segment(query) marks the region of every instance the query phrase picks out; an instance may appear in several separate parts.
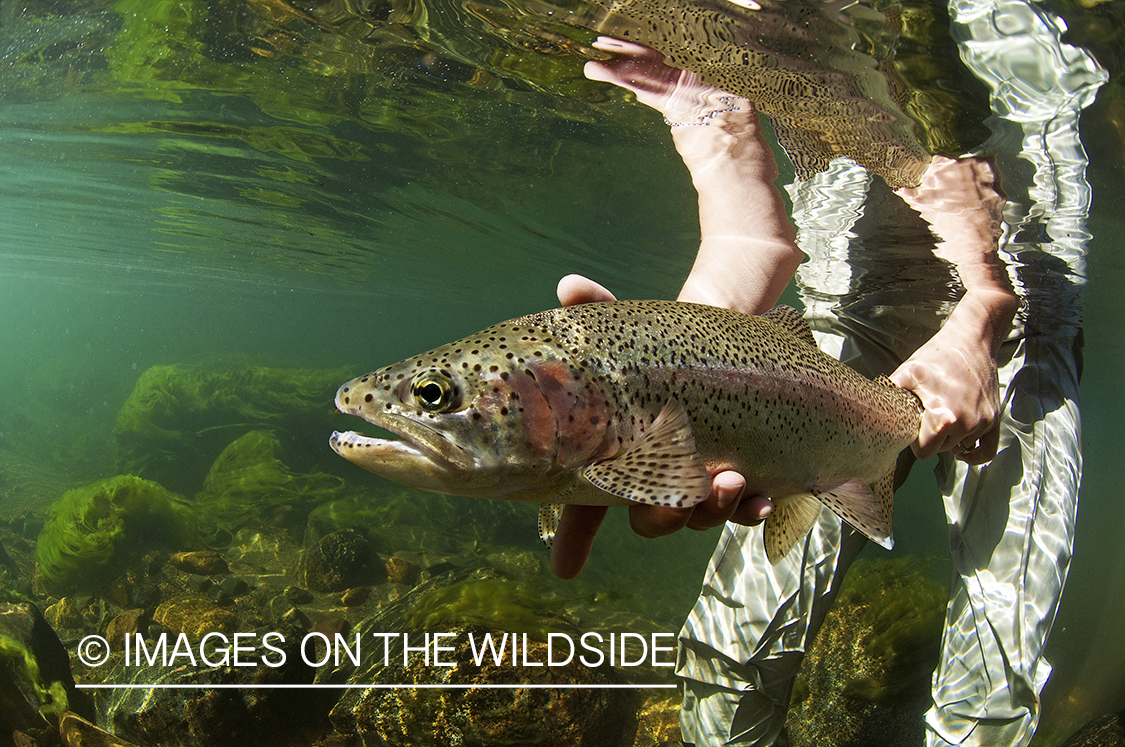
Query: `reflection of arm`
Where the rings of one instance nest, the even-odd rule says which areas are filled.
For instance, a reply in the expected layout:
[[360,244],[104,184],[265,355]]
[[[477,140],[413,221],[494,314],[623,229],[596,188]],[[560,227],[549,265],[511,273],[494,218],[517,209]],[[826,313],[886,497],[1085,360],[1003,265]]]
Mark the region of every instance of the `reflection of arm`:
[[803,258],[796,244],[794,229],[787,216],[785,205],[774,183],[778,168],[764,137],[755,111],[746,100],[736,99],[739,111],[721,112],[710,119],[707,126],[673,127],[673,140],[690,173],[699,197],[701,242],[697,258],[678,299],[737,309],[745,313],[760,314],[774,306]]
[[939,241],[934,254],[954,265],[965,292],[941,330],[891,375],[895,383],[918,394],[925,408],[921,431],[914,450],[921,459],[944,450],[959,449],[959,458],[971,463],[983,463],[995,456],[998,438],[999,396],[996,365],[997,352],[1008,333],[1019,303],[997,252],[1003,198],[995,186],[995,175],[989,162],[976,159],[953,160],[935,156],[920,187],[897,192],[930,224]]
[[750,313],[761,313],[774,306],[802,259],[784,203],[773,183],[778,169],[764,137],[754,108],[748,100],[727,94],[703,82],[695,73],[666,66],[660,53],[635,43],[600,37],[593,46],[614,55],[609,61],[586,63],[585,72],[588,78],[609,82],[634,92],[638,101],[661,112],[672,125],[673,140],[690,173],[699,196],[701,243],[696,261],[678,300],[716,305]]

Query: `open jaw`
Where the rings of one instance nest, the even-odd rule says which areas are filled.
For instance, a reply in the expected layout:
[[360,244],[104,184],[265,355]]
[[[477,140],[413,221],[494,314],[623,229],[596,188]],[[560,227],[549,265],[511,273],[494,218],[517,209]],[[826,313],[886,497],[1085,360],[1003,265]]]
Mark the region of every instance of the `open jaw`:
[[333,432],[330,438],[330,445],[336,453],[363,468],[389,478],[404,482],[404,475],[414,472],[434,473],[469,469],[474,465],[470,456],[440,433],[401,416],[389,415],[374,420],[349,407],[344,413],[358,416],[378,427],[390,432],[396,438],[377,438],[353,431]]
[[356,454],[393,455],[426,459],[433,458],[408,439],[389,439],[372,437],[353,431],[338,432],[333,430],[329,443],[335,452],[344,457],[350,459]]

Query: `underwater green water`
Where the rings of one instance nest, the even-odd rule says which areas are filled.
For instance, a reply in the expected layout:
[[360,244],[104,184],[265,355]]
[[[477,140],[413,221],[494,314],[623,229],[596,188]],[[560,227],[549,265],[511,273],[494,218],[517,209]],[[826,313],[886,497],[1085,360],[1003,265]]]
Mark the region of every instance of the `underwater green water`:
[[[389,20],[364,27],[295,25],[292,5],[247,3],[240,15],[221,2],[0,3],[0,451],[0,522],[44,513],[64,489],[115,475],[114,425],[140,374],[154,366],[187,363],[347,370],[356,375],[520,314],[555,306],[554,284],[566,273],[585,273],[625,298],[672,298],[690,267],[698,240],[694,192],[658,116],[582,76],[578,46],[593,34],[560,28],[551,45],[516,33],[522,12],[504,4],[509,31],[483,36],[458,7],[433,6],[423,23],[418,5],[386,6]],[[1119,539],[1125,530],[1113,466],[1125,441],[1120,372],[1125,368],[1121,283],[1125,283],[1122,145],[1102,118],[1084,121],[1098,146],[1088,175],[1093,186],[1082,393],[1085,463],[1075,558],[1047,656],[1056,668],[1046,688],[1041,744],[1055,744],[1091,717],[1125,707],[1125,556]],[[643,540],[629,532],[623,510],[614,512],[588,566],[576,582],[551,584],[549,595],[606,595],[631,614],[647,615],[656,629],[673,634],[694,601],[716,532]],[[929,464],[918,464],[896,503],[896,550],[866,549],[865,557],[946,556],[948,534]],[[305,472],[324,471],[363,491],[402,498],[401,490],[342,461],[328,449],[328,434],[340,423],[327,396],[305,430],[285,433],[285,449]],[[535,509],[530,506],[498,536],[547,557],[535,544]],[[183,464],[184,475],[205,474],[209,463]],[[282,56],[286,43],[302,51]]]

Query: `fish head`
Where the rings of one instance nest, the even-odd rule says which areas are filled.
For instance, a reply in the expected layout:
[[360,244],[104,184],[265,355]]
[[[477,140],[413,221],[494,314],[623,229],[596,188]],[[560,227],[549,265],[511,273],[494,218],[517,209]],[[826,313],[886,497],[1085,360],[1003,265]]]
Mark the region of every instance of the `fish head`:
[[515,320],[349,381],[338,390],[334,403],[340,412],[358,417],[393,434],[397,438],[377,438],[354,432],[333,433],[330,444],[338,454],[368,471],[412,487],[445,494],[543,501],[564,488],[590,460],[618,449],[605,396],[582,362],[571,358],[544,330]]

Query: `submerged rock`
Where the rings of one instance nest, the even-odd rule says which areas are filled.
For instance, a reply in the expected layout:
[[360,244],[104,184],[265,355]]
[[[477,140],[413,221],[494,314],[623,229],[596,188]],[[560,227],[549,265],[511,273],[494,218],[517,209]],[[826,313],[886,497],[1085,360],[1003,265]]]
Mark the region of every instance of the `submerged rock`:
[[1070,737],[1061,747],[1125,747],[1125,710],[1092,720]]
[[857,560],[847,575],[838,596],[806,656],[794,686],[786,727],[791,747],[897,747],[923,743],[923,715],[930,703],[930,678],[938,660],[946,600],[946,587],[925,575],[932,562],[909,558],[894,560]]
[[110,621],[106,628],[105,637],[109,644],[110,650],[118,651],[123,650],[126,637],[132,637],[141,631],[143,627],[147,627],[146,617],[143,609],[130,609],[119,614]]
[[[442,684],[448,689],[346,689],[332,710],[330,719],[338,734],[387,747],[436,747],[453,744],[480,747],[519,744],[606,747],[631,744],[636,730],[636,711],[641,702],[634,691],[612,689],[544,688],[489,689],[487,685],[610,684],[618,682],[615,671],[607,665],[589,667],[554,650],[555,666],[535,666],[533,662],[548,662],[547,632],[566,630],[578,634],[554,600],[541,600],[515,583],[479,572],[453,570],[427,581],[357,624],[347,641],[360,640],[366,647],[358,667],[347,660],[318,674],[318,681],[357,684]],[[504,652],[497,663],[495,653],[483,655],[486,635]],[[424,643],[436,641],[444,648],[428,653]],[[516,646],[515,662],[511,661],[513,642]],[[411,650],[404,651],[404,637]]]
[[637,717],[638,725],[637,734],[632,747],[682,747],[682,734],[680,724],[680,713],[682,698],[678,694],[674,696],[653,696],[647,699],[639,711]]
[[[339,732],[356,734],[363,742],[398,747],[442,747],[453,744],[469,746],[532,744],[544,747],[600,746],[613,747],[629,743],[634,722],[635,699],[628,691],[567,688],[523,689],[494,689],[472,688],[429,690],[377,689],[346,692],[332,712],[332,722]],[[497,665],[490,661],[475,667],[469,635],[503,635],[499,631],[469,627],[448,628],[451,649],[442,655],[458,665],[440,668],[426,665],[420,656],[408,667],[393,667],[376,681],[384,684],[437,683],[448,685],[477,685],[522,683],[541,684],[607,684],[615,681],[611,671],[595,672],[581,666],[525,668]],[[546,661],[546,643],[529,640],[526,655],[530,661]]]
[[67,712],[61,719],[59,725],[59,735],[67,747],[138,747],[138,746],[110,733],[72,712]]
[[239,632],[239,620],[236,615],[222,608],[207,598],[191,594],[185,594],[166,601],[159,605],[153,615],[153,621],[176,634],[183,633],[194,639],[200,638],[208,633],[214,632],[229,636]]
[[45,618],[53,628],[61,630],[70,630],[83,628],[88,623],[83,618],[80,610],[73,597],[63,597],[57,602],[46,609],[44,613]]
[[301,561],[298,580],[309,590],[321,592],[344,591],[353,587],[373,585],[386,580],[386,570],[380,558],[362,534],[354,530],[339,530],[323,537],[306,552]]
[[418,581],[420,577],[420,570],[416,564],[409,560],[398,556],[392,556],[386,560],[385,565],[389,580],[394,583],[409,586],[415,585]]
[[[257,666],[235,666],[228,660],[217,666],[183,666],[183,659],[171,664],[130,666],[119,660],[105,674],[106,681],[186,685],[250,685],[244,689],[207,689],[97,690],[98,724],[124,739],[146,747],[268,747],[313,744],[325,728],[325,714],[336,695],[330,691],[270,688],[278,684],[307,684],[313,680],[314,670],[302,661],[299,653],[300,631],[286,631],[285,644],[273,644],[285,652],[285,661],[279,666],[262,665],[263,657],[278,663],[280,655],[261,646],[241,655],[241,661],[255,661]],[[223,652],[213,648],[207,658],[219,664]]]
[[177,553],[170,556],[169,561],[173,566],[187,573],[202,575],[213,575],[230,572],[226,562],[216,551],[193,551]]

